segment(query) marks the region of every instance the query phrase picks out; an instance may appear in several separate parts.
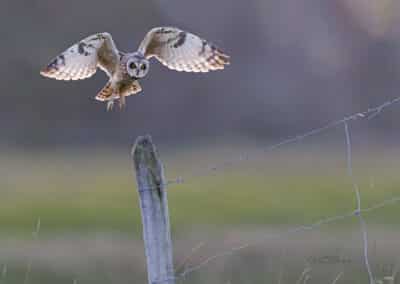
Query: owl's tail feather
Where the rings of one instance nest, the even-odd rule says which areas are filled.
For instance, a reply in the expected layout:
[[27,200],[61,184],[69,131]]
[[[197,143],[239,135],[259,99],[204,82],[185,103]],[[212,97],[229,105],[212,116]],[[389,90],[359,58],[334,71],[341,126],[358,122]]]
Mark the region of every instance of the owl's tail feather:
[[114,89],[111,85],[111,82],[108,82],[104,88],[96,95],[95,99],[99,101],[107,101],[111,100],[114,96],[116,96]]
[[128,85],[123,88],[122,92],[124,96],[128,96],[136,94],[142,91],[142,89],[138,81],[133,81]]

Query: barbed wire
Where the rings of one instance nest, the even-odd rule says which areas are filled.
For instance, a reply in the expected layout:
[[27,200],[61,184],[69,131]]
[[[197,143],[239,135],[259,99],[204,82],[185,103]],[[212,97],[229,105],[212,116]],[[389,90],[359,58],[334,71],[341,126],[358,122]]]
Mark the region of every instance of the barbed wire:
[[[370,120],[376,117],[385,109],[395,104],[400,103],[400,97],[396,97],[377,106],[371,107],[366,110],[346,116],[344,118],[332,121],[320,127],[313,129],[302,134],[296,135],[283,140],[275,144],[267,146],[264,148],[260,148],[265,153],[271,152],[281,147],[300,142],[305,139],[338,127],[348,123],[360,120]],[[235,157],[224,161],[219,164],[215,164],[204,169],[193,174],[184,176],[178,176],[174,178],[167,179],[165,183],[155,186],[157,187],[162,186],[167,187],[173,185],[177,185],[188,184],[198,178],[214,175],[216,171],[219,171],[237,164],[244,161],[251,161],[256,158],[251,158],[248,153],[243,152]],[[154,189],[154,187],[143,188],[146,189]],[[255,157],[259,159],[259,156]]]
[[[325,225],[330,224],[354,217],[358,218],[362,234],[362,238],[364,262],[369,278],[370,284],[375,284],[375,279],[370,264],[368,253],[368,237],[367,226],[363,214],[376,211],[390,205],[400,203],[400,196],[396,196],[382,201],[366,208],[362,208],[362,201],[359,187],[355,180],[353,173],[352,148],[351,133],[349,123],[354,121],[366,119],[369,120],[374,118],[378,115],[385,109],[395,104],[400,102],[400,97],[397,97],[373,108],[369,108],[363,112],[359,112],[331,122],[323,126],[284,140],[276,144],[268,146],[262,151],[266,152],[270,152],[286,145],[297,143],[307,138],[341,126],[344,126],[346,147],[347,167],[347,174],[351,180],[353,189],[356,197],[356,209],[344,214],[327,217],[307,225],[301,225],[281,232],[268,234],[264,235],[263,239],[255,242],[242,244],[242,245],[220,252],[204,259],[198,264],[188,268],[183,271],[169,278],[155,281],[154,284],[163,283],[173,280],[178,280],[187,278],[190,274],[201,269],[210,263],[218,259],[232,255],[247,248],[255,246],[267,240],[275,239],[305,231],[313,230]],[[250,161],[249,155],[244,153],[229,161],[225,161],[218,165],[214,165],[206,170],[204,174],[198,175],[192,175],[191,178],[207,176],[234,164],[244,161]],[[170,180],[159,186],[166,186],[182,184],[186,184],[189,179],[180,176],[174,179]],[[35,230],[32,234],[34,241],[38,238],[42,221],[38,217]],[[32,267],[32,260],[29,259],[25,273],[24,283],[28,282]],[[7,273],[7,265],[3,265],[1,270],[0,277],[1,281],[5,280]],[[75,279],[73,283],[77,283]]]
[[[289,138],[278,143],[265,148],[263,152],[268,152],[273,151],[283,146],[299,142],[307,138],[335,128],[340,126],[344,126],[345,136],[347,170],[347,174],[351,181],[356,199],[356,209],[343,215],[338,215],[325,218],[308,225],[302,225],[288,230],[282,233],[270,234],[262,240],[263,242],[268,239],[278,238],[303,231],[309,231],[320,227],[329,224],[353,217],[357,217],[359,221],[362,235],[363,253],[364,264],[367,270],[370,284],[375,284],[374,276],[370,264],[368,252],[368,237],[367,226],[363,214],[378,210],[389,205],[400,202],[400,196],[393,197],[382,201],[364,209],[362,207],[360,191],[353,174],[352,151],[352,144],[349,123],[355,121],[364,119],[369,120],[375,117],[388,107],[400,102],[400,97],[396,97],[375,107],[369,108],[367,110],[350,115],[338,120],[333,121],[323,126],[293,137]],[[182,272],[166,279],[157,280],[154,284],[159,284],[175,280],[184,279],[190,274],[202,268],[217,259],[231,255],[246,248],[259,244],[261,240],[253,243],[247,243],[216,254],[205,259],[198,264],[188,268]],[[215,165],[207,170],[207,172],[201,176],[207,175],[210,171],[213,173],[217,170],[219,170],[245,160],[250,160],[248,154],[241,154],[237,159],[224,162],[217,166]],[[177,177],[176,179],[170,180],[164,186],[186,183],[187,180],[182,177]],[[198,177],[201,175],[193,175],[192,177]]]
[[360,227],[362,234],[364,263],[368,273],[370,284],[374,284],[375,282],[374,278],[370,264],[368,252],[368,235],[367,231],[366,222],[361,212],[361,196],[358,184],[356,182],[353,174],[352,155],[352,147],[350,131],[349,125],[346,121],[344,124],[346,146],[347,166],[348,175],[351,180],[352,184],[356,197],[357,207],[356,211],[359,212],[358,216],[360,224]]
[[223,251],[212,256],[208,257],[196,265],[188,268],[182,272],[177,274],[174,276],[161,280],[157,280],[152,283],[159,284],[167,282],[173,280],[177,280],[184,279],[190,274],[204,267],[210,263],[218,259],[228,256],[232,255],[237,252],[247,248],[256,246],[268,240],[279,239],[288,235],[292,235],[301,232],[313,230],[325,225],[331,224],[337,222],[353,217],[359,217],[363,213],[369,213],[383,208],[384,207],[398,203],[400,203],[400,196],[396,196],[389,199],[384,200],[369,207],[364,209],[358,210],[354,210],[342,215],[337,215],[321,219],[313,223],[306,225],[302,225],[286,230],[283,232],[265,234],[263,239],[252,243],[248,243]]

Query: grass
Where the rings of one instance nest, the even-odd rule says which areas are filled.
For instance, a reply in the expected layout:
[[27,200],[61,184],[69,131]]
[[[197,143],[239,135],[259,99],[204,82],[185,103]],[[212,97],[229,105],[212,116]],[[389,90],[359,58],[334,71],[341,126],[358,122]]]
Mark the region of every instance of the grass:
[[[0,233],[4,244],[11,246],[8,251],[3,247],[2,255],[12,256],[1,260],[8,266],[7,276],[0,283],[24,283],[27,264],[30,259],[33,264],[28,283],[73,283],[73,278],[79,283],[118,283],[145,282],[146,277],[140,237],[141,224],[135,183],[128,151],[106,151],[102,149],[92,149],[84,152],[39,153],[27,154],[4,153],[0,162]],[[340,149],[329,152],[307,148],[296,148],[268,155],[255,151],[250,151],[255,159],[219,168],[215,173],[206,169],[237,156],[238,148],[213,147],[197,150],[161,151],[168,177],[182,176],[186,179],[184,184],[172,185],[168,188],[170,212],[177,263],[186,257],[191,248],[203,240],[206,244],[192,264],[198,264],[201,259],[251,240],[262,240],[271,228],[313,223],[325,217],[343,214],[355,209],[355,199],[352,184],[346,173],[346,158]],[[340,283],[366,283],[367,276],[362,263],[358,220],[352,218],[303,234],[271,241],[264,241],[255,246],[218,260],[189,276],[188,280],[178,283],[277,283],[282,276],[282,283],[296,283],[310,257],[336,256],[342,253],[353,262],[344,267],[340,264],[313,264],[311,283],[331,283],[340,271],[345,271]],[[393,152],[370,151],[366,153],[354,150],[354,178],[360,186],[364,208],[399,194],[400,178],[397,173],[400,163]],[[397,264],[392,254],[396,254],[397,242],[392,239],[391,230],[400,229],[398,218],[400,211],[400,205],[390,205],[366,215],[369,231],[372,264],[376,277],[388,275],[379,268]],[[42,220],[39,239],[34,242],[32,236],[38,217]],[[105,241],[99,241],[97,232],[109,234]],[[353,232],[334,230],[337,228],[351,228]],[[390,240],[393,247],[384,247]]]
[[[350,180],[346,175],[345,164],[335,153],[321,154],[308,150],[304,153],[294,153],[275,155],[253,162],[247,162],[218,171],[216,175],[194,176],[185,183],[168,187],[172,226],[175,231],[184,230],[194,225],[223,226],[231,227],[244,226],[294,225],[313,222],[324,217],[350,212],[355,206],[355,199]],[[141,226],[136,191],[129,158],[125,154],[105,152],[100,149],[101,155],[96,152],[82,155],[65,153],[54,155],[37,155],[9,159],[1,165],[5,170],[5,176],[0,182],[2,197],[0,201],[0,227],[3,234],[26,234],[34,229],[37,218],[41,218],[42,224],[41,233],[108,231],[139,233]],[[362,159],[355,167],[356,171],[355,175],[360,184],[364,208],[399,193],[400,179],[396,174],[397,162],[388,155],[380,161],[386,167],[377,165],[373,155],[369,155],[368,160]],[[213,153],[187,151],[179,155],[170,151],[166,156],[167,174],[172,177],[182,174],[184,176],[203,171],[208,161],[217,162],[224,159]],[[392,205],[367,215],[367,220],[380,225],[397,226],[400,207]],[[195,165],[191,164],[193,160],[200,161]],[[372,185],[371,172],[375,180]]]

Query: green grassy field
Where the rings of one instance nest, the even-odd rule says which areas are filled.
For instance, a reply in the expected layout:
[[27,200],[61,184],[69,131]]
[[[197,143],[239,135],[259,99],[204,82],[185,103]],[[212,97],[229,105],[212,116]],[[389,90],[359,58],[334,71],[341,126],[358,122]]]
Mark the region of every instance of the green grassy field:
[[[347,176],[346,157],[341,150],[324,151],[303,147],[270,154],[266,154],[254,149],[249,151],[251,159],[246,161],[235,161],[241,147],[189,149],[179,151],[161,150],[160,154],[165,165],[167,178],[184,177],[185,183],[168,186],[169,204],[175,249],[176,263],[180,263],[200,241],[206,243],[189,264],[194,265],[209,256],[253,240],[259,244],[211,264],[180,283],[296,283],[307,265],[307,259],[338,255],[338,248],[352,263],[312,264],[312,283],[332,282],[341,270],[345,273],[341,283],[366,283],[367,277],[363,264],[358,220],[351,218],[324,226],[318,230],[285,236],[276,241],[266,241],[265,234],[315,222],[323,218],[348,213],[355,209],[356,202],[351,179]],[[0,165],[1,180],[0,219],[0,267],[7,267],[7,273],[0,274],[1,283],[24,283],[28,265],[32,264],[27,283],[73,283],[73,279],[78,279],[77,283],[126,283],[145,281],[143,251],[140,234],[141,226],[135,182],[128,151],[92,150],[77,152],[15,154],[3,153]],[[354,151],[354,180],[359,184],[364,208],[399,195],[400,179],[398,172],[400,164],[395,150],[378,151]],[[398,241],[400,204],[392,204],[378,210],[365,214],[373,247],[377,247],[373,256],[373,267],[377,277],[383,278],[399,262],[396,247],[400,247]],[[39,217],[42,222],[37,240],[32,235]],[[209,170],[217,164],[217,171]],[[227,160],[236,162],[225,164]]]
[[[196,152],[188,151],[178,155],[168,152],[162,157],[166,167],[167,178],[181,175],[186,179],[184,183],[172,185],[168,188],[172,224],[174,229],[179,231],[193,225],[226,226],[248,226],[293,225],[313,222],[321,218],[349,212],[355,208],[355,196],[352,186],[352,181],[347,177],[344,157],[333,153],[324,154],[308,150],[303,153],[293,153],[274,155],[267,155],[254,161],[238,162],[233,166],[221,167],[215,172],[206,170],[213,164],[218,164],[226,158],[206,152]],[[136,188],[129,156],[122,153],[111,154],[102,150],[100,159],[100,150],[84,155],[33,155],[23,159],[19,157],[2,164],[4,176],[0,182],[2,197],[0,201],[0,229],[2,233],[17,233],[22,235],[33,230],[37,219],[41,218],[41,232],[100,231],[140,232],[140,213],[138,207]],[[394,156],[389,153],[378,160],[373,156],[355,161],[355,180],[359,183],[364,208],[400,193],[400,178],[397,173],[400,163]],[[391,205],[367,215],[369,222],[382,225],[398,226],[399,206]],[[228,153],[236,150],[224,150]]]

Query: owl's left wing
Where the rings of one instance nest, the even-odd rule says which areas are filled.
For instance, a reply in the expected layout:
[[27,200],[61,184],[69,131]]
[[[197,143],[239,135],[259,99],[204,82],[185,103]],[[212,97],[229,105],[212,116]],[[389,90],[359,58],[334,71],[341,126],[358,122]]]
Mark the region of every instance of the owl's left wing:
[[110,34],[106,33],[99,33],[90,36],[73,45],[55,58],[44,68],[40,72],[43,76],[60,80],[73,80],[84,79],[90,77],[97,72],[96,71],[98,66],[110,76],[114,73],[119,61],[119,53]]
[[229,56],[211,43],[191,33],[183,31],[177,28],[169,27],[158,27],[149,31],[142,42],[139,47],[139,51],[147,58],[155,57],[164,65],[173,70],[191,72],[207,72],[211,70],[217,70],[224,69],[225,65],[229,64]]

